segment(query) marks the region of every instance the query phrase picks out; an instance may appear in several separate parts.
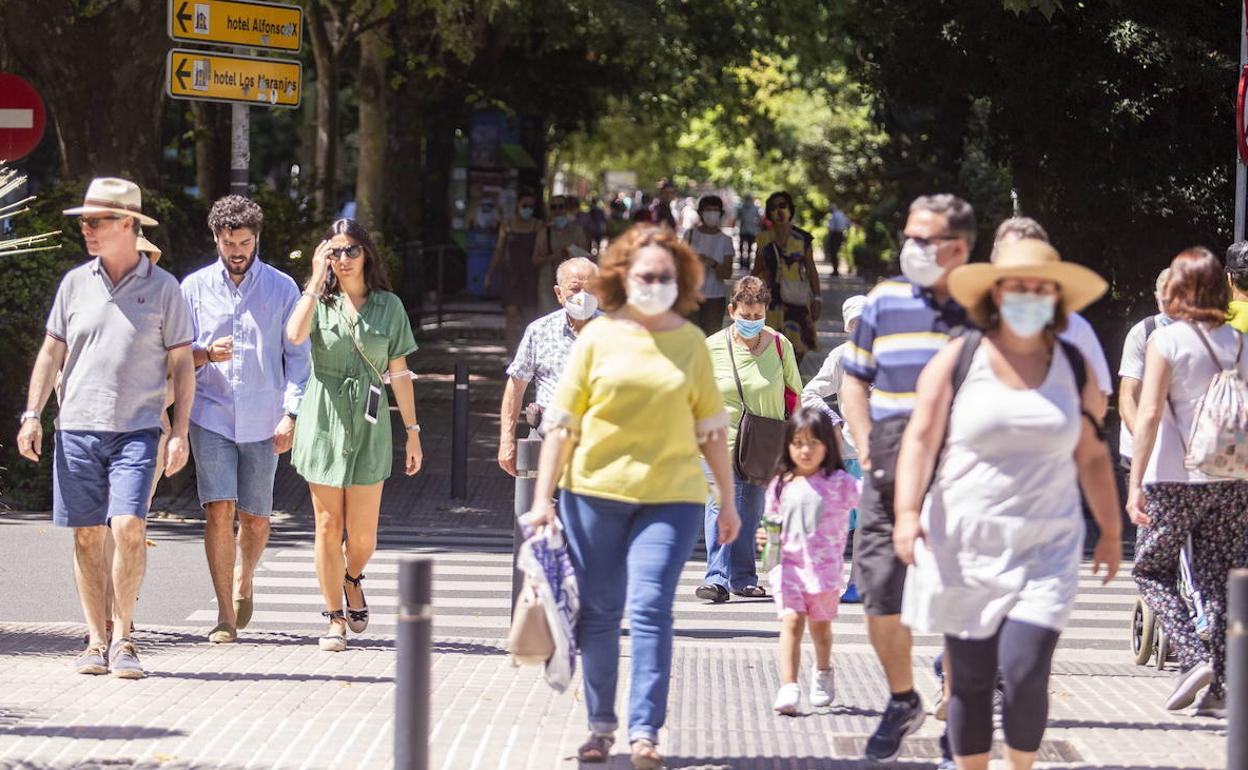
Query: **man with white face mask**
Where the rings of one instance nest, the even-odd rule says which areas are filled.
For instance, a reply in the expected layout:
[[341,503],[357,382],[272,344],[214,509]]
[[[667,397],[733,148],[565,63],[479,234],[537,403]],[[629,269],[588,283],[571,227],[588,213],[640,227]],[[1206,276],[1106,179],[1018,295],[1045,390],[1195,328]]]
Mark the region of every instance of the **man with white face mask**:
[[698,200],[697,211],[700,221],[698,226],[687,231],[684,236],[685,243],[700,257],[704,272],[702,291],[704,299],[691,318],[708,337],[724,329],[724,316],[727,305],[727,296],[724,280],[732,276],[733,240],[721,230],[723,203],[719,196],[707,195]]
[[853,546],[869,636],[889,683],[890,697],[880,724],[865,748],[868,761],[890,761],[900,752],[902,740],[920,727],[926,715],[914,685],[911,663],[911,634],[899,619],[906,568],[893,549],[893,494],[895,465],[902,435],[915,405],[915,393],[920,372],[951,336],[956,336],[968,323],[965,310],[950,296],[946,278],[953,269],[966,263],[975,240],[976,226],[972,206],[951,194],[921,196],[910,205],[900,257],[902,276],[882,282],[871,292],[844,359],[845,375],[839,397],[866,478]]
[[559,266],[554,294],[561,307],[535,321],[527,327],[514,360],[507,369],[508,378],[501,406],[498,462],[501,468],[515,476],[515,431],[525,390],[532,380],[536,384],[535,402],[537,410],[544,410],[550,403],[572,347],[581,329],[598,314],[598,298],[587,289],[598,272],[597,266],[589,259],[578,257],[564,262]]

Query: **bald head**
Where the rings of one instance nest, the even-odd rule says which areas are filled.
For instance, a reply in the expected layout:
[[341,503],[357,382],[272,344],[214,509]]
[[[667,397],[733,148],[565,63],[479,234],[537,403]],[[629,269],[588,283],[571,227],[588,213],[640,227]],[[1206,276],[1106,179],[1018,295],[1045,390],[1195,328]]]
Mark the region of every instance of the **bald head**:
[[567,291],[575,291],[573,284],[583,287],[589,283],[591,279],[598,274],[598,266],[588,258],[580,257],[575,257],[562,262],[557,269],[556,276],[557,284]]

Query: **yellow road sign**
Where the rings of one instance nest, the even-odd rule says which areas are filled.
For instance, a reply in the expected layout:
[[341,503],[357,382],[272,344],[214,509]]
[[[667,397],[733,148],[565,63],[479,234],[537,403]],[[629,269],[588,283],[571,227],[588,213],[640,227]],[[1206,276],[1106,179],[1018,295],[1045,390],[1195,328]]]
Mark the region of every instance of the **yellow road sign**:
[[300,105],[302,95],[301,82],[301,64],[297,61],[240,56],[185,49],[172,49],[167,58],[167,92],[172,98],[195,100],[241,103],[250,105],[295,108]]
[[174,41],[191,42],[290,51],[300,51],[302,37],[301,8],[293,5],[283,5],[252,0],[168,0],[168,34]]

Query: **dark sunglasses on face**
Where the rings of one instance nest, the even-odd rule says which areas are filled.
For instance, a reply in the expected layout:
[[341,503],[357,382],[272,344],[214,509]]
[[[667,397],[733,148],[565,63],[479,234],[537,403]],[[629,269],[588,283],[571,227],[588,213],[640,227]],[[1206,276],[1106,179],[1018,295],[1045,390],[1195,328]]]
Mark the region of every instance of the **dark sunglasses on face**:
[[334,247],[329,250],[329,256],[331,260],[340,260],[344,258],[352,260],[359,258],[362,254],[362,248],[359,244],[356,244],[344,247]]
[[675,281],[675,276],[671,273],[665,272],[663,273],[641,273],[635,274],[631,277],[637,281],[648,285],[657,284],[668,284]]
[[106,216],[80,217],[80,224],[88,229],[93,231],[99,228],[103,221],[117,220],[122,218],[116,215],[104,215]]
[[550,207],[551,212],[561,212],[565,211],[565,206],[560,204],[555,204]]
[[904,231],[899,237],[899,241],[904,244],[907,241],[912,241],[922,248],[926,248],[930,245],[936,245],[948,241],[958,240],[960,236],[952,235],[938,235],[927,237],[905,235]]

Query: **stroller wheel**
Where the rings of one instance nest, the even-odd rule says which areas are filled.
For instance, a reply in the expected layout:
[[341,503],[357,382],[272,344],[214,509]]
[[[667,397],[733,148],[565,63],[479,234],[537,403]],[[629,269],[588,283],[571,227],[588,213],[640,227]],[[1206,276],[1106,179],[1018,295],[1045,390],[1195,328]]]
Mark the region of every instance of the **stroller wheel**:
[[1131,623],[1131,650],[1135,663],[1142,666],[1148,664],[1153,654],[1156,627],[1154,614],[1141,599],[1137,598],[1132,614]]

